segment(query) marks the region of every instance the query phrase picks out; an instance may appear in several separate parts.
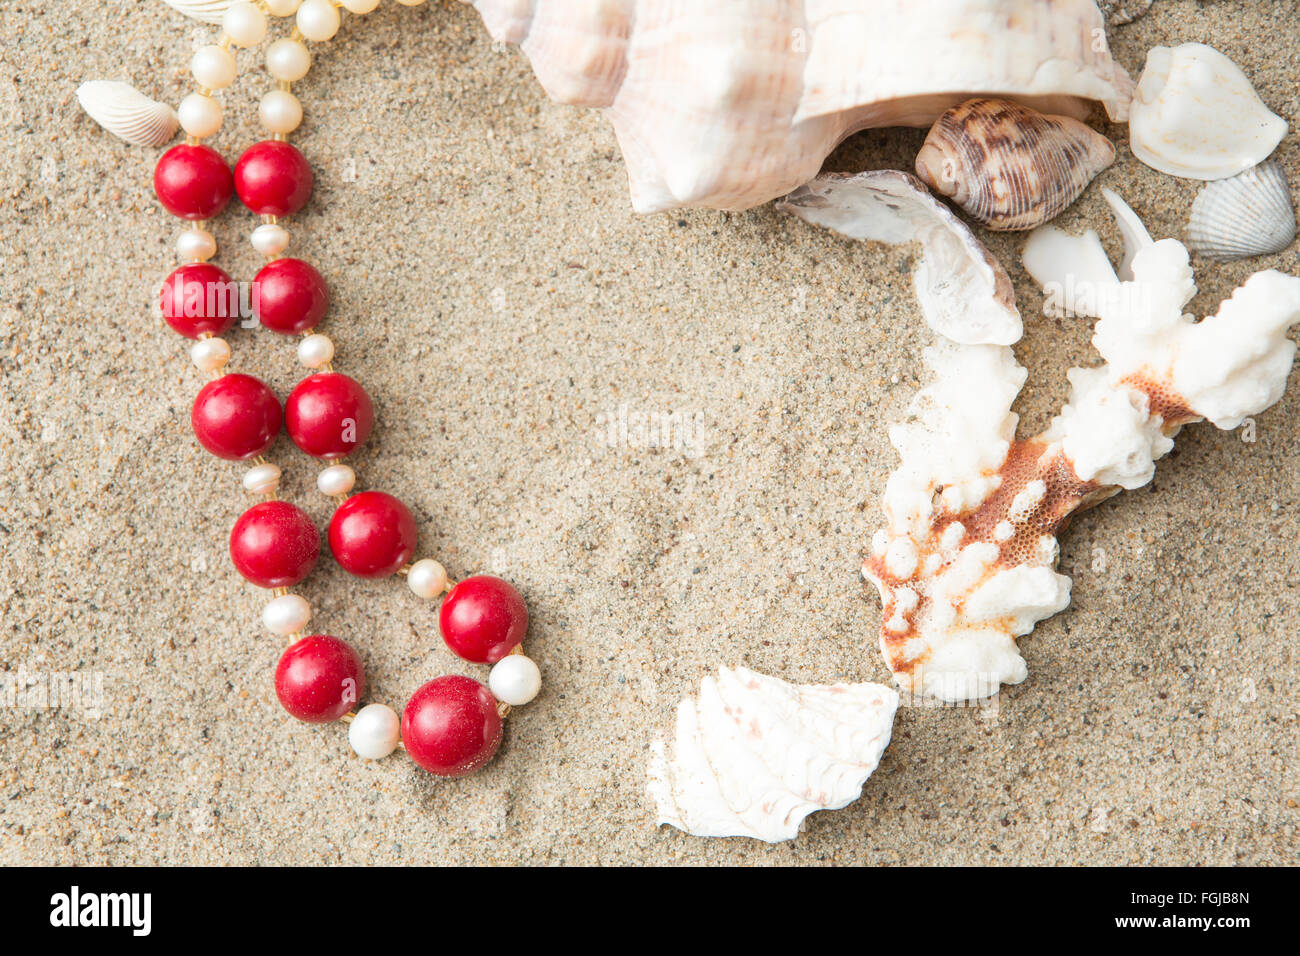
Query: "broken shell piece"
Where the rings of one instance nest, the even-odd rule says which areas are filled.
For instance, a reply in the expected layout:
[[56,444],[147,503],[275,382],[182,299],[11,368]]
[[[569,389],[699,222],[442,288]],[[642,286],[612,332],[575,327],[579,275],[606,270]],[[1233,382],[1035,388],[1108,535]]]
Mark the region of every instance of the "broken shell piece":
[[1139,252],[1153,244],[1153,240],[1145,226],[1130,206],[1111,189],[1103,188],[1102,194],[1112,211],[1124,242],[1125,251],[1120,267],[1116,270],[1119,280],[1130,281],[1134,278],[1132,267],[1133,260]]
[[103,128],[129,143],[144,146],[160,146],[172,139],[178,127],[177,115],[169,105],[152,100],[125,82],[99,80],[85,82],[78,87],[77,96],[83,110]]
[[226,11],[235,0],[162,0],[169,6],[185,15],[201,22],[213,24],[220,24]]
[[1209,183],[1200,191],[1193,204],[1187,228],[1187,246],[1191,251],[1208,260],[1225,261],[1275,253],[1288,247],[1296,236],[1297,225],[1289,187],[1280,164],[1271,160],[1236,176]]
[[927,184],[956,203],[972,217],[992,229],[1006,231],[1030,229],[1052,219],[1070,205],[1100,172],[1114,162],[1115,150],[1109,139],[1077,120],[1063,116],[1047,116],[1008,100],[976,97],[948,110],[935,122],[915,160],[916,173]]
[[1231,176],[1255,166],[1267,158],[1287,132],[1287,122],[1266,107],[1243,72],[1228,57],[1203,44],[1189,43],[1173,48],[1158,46],[1150,50],[1132,102],[1129,119],[1131,150],[1138,159],[1161,172],[1186,178],[1215,180]]
[[894,690],[878,684],[795,685],[742,668],[723,667],[716,678],[704,677],[698,696],[679,702],[670,757],[659,740],[652,745],[648,789],[661,825],[667,824],[698,836],[745,836],[771,843],[795,838],[805,817],[816,810],[842,808],[857,798],[889,742],[899,698]]
[[916,177],[899,170],[875,170],[854,175],[826,173],[794,191],[778,204],[778,208],[849,237],[894,243],[918,241],[924,253],[914,272],[914,286],[926,321],[935,332],[962,344],[1011,344],[1020,338],[1023,328],[1010,279],[1000,264],[958,218],[930,194]]

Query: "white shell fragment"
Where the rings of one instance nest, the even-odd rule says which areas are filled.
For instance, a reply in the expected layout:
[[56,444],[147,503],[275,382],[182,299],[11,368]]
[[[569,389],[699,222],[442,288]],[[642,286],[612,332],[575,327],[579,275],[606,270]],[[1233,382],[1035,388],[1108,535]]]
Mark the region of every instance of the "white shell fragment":
[[850,237],[891,243],[920,242],[924,254],[914,272],[914,285],[926,322],[935,331],[959,344],[1010,344],[1018,340],[1024,330],[1009,277],[999,263],[957,217],[931,195],[916,177],[898,170],[879,170],[855,174],[823,174],[786,196],[777,208]]
[[165,4],[183,14],[201,22],[212,24],[220,24],[226,11],[235,0],[162,0]]
[[675,0],[473,0],[494,40],[521,45],[545,91],[558,102],[603,109],[613,126],[625,159],[634,210],[647,213],[684,205],[743,210],[781,196],[816,175],[825,157],[849,134],[865,128],[931,125],[944,110],[978,93],[1008,97],[1044,112],[1084,118],[1094,100],[1104,102],[1113,120],[1124,120],[1133,83],[1108,52],[1101,15],[1092,0],[881,0],[830,4],[817,0],[738,0],[686,3]]
[[1268,157],[1286,133],[1287,122],[1270,111],[1260,99],[1247,77],[1230,59],[1205,44],[1189,43],[1173,48],[1158,46],[1150,50],[1131,105],[1129,120],[1131,150],[1137,158],[1153,168],[1170,175],[1212,181],[1231,176],[1255,166]]
[[794,838],[809,812],[844,807],[857,798],[889,742],[899,698],[895,690],[876,684],[795,685],[742,668],[723,667],[716,678],[704,677],[698,697],[682,700],[677,709],[676,732],[669,755],[658,740],[652,747],[648,789],[660,822],[699,836],[744,836],[773,843]]
[[1187,228],[1187,246],[1194,253],[1208,260],[1225,261],[1275,253],[1287,248],[1296,237],[1297,225],[1290,190],[1280,163],[1268,161],[1233,177],[1208,183],[1194,200]]
[[96,80],[83,83],[77,88],[77,97],[84,111],[104,129],[131,144],[154,147],[163,145],[172,139],[178,127],[178,119],[175,111],[168,105],[151,99],[125,82]]

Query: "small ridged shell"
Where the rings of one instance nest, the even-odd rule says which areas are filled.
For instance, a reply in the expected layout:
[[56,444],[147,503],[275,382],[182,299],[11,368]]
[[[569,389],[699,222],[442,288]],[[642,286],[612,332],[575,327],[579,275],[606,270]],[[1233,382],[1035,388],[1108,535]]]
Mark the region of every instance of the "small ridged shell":
[[235,0],[162,0],[166,5],[198,21],[213,24],[220,24],[225,13]]
[[770,842],[794,838],[805,816],[817,810],[842,808],[857,798],[889,742],[899,695],[892,689],[878,684],[795,685],[742,668],[720,667],[717,678],[705,677],[698,696],[679,703],[671,761],[660,741],[653,744],[648,788],[660,822],[699,836],[745,836]]
[[1291,193],[1281,166],[1275,161],[1270,160],[1233,177],[1208,183],[1194,200],[1187,228],[1187,245],[1190,250],[1208,260],[1225,261],[1275,253],[1288,247],[1296,236],[1297,228]]
[[124,82],[99,80],[85,82],[77,89],[77,97],[84,111],[105,129],[129,143],[144,146],[160,146],[172,139],[178,127],[177,115],[170,106],[151,99]]
[[976,97],[946,111],[933,125],[914,163],[919,177],[935,190],[951,198],[973,218],[995,230],[1027,230],[1048,221],[1068,207],[1100,172],[1111,164],[1116,156],[1110,140],[1070,117],[1045,115],[1008,100]]

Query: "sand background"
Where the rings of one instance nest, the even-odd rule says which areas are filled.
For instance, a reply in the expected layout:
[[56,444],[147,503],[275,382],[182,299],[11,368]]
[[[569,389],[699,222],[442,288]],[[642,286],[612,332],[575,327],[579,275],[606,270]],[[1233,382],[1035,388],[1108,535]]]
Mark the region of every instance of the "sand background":
[[[80,112],[73,91],[84,78],[121,78],[173,104],[185,93],[192,45],[216,33],[152,0],[16,0],[0,10],[0,668],[102,676],[103,708],[97,720],[80,708],[0,710],[0,863],[1293,863],[1299,818],[1300,623],[1300,381],[1255,424],[1254,442],[1201,425],[1186,429],[1152,484],[1082,516],[1062,542],[1061,571],[1074,577],[1074,605],[1022,642],[1031,678],[1003,694],[995,721],[971,711],[904,708],[882,766],[850,809],[815,815],[798,841],[776,847],[655,830],[641,788],[649,740],[669,724],[673,704],[718,663],[741,663],[794,682],[889,679],[874,644],[880,604],[857,572],[895,456],[884,433],[918,387],[924,332],[909,285],[916,250],[850,243],[768,208],[634,216],[615,136],[598,113],[551,104],[519,51],[493,46],[475,11],[456,3],[395,6],[346,22],[298,90],[308,115],[296,140],[317,171],[315,198],[290,224],[296,253],[317,264],[332,285],[333,308],[322,329],[377,401],[379,425],[356,463],[363,485],[399,494],[418,515],[422,554],[439,554],[456,576],[495,570],[522,589],[534,619],[526,647],[545,672],[542,696],[510,717],[501,753],[485,772],[459,782],[436,781],[401,757],[370,764],[353,757],[340,728],[299,725],[279,710],[270,679],[280,646],[257,623],[264,595],[233,572],[224,541],[244,506],[239,466],[214,460],[193,441],[187,413],[198,384],[183,342],[150,313],[151,289],[173,267],[175,224],[155,202],[150,179],[157,152],[117,143]],[[1163,3],[1111,35],[1114,54],[1136,77],[1149,46],[1195,40],[1213,44],[1245,68],[1266,102],[1293,125],[1276,155],[1300,184],[1300,4]],[[352,580],[326,557],[304,587],[319,628],[350,639],[366,658],[372,698],[400,708],[414,688],[442,672],[487,673],[453,658],[438,638],[435,613],[395,581]],[[1018,259],[1022,236],[989,240],[1015,279],[1028,331],[1015,350],[1032,375],[1019,404],[1023,430],[1038,430],[1066,396],[1065,369],[1093,361],[1086,321],[1046,319]],[[1132,159],[1123,127],[1105,126],[1121,157],[1099,180],[1126,196],[1156,236],[1179,235],[1198,184],[1163,176]],[[299,377],[290,343],[264,330],[233,330],[234,368],[263,376],[283,396]],[[252,107],[267,82],[259,52],[244,52],[217,146],[232,159],[257,137]],[[690,448],[609,447],[601,425],[625,405],[630,416],[682,412]],[[853,137],[826,167],[910,166],[922,131],[872,132]],[[1198,315],[1259,268],[1300,269],[1295,246],[1276,257],[1198,269]],[[223,268],[247,280],[259,262],[244,240],[253,218],[236,204],[214,224]],[[311,464],[283,437],[270,456],[286,468],[284,495],[328,522]],[[1098,229],[1113,253],[1119,238],[1095,185],[1057,224]]]

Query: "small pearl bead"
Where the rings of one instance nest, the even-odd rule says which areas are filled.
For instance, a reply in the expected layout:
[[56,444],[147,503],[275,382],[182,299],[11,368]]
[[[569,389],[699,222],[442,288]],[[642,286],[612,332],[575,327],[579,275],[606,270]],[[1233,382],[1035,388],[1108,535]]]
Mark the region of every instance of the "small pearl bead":
[[306,39],[319,42],[331,39],[337,32],[340,26],[340,16],[337,9],[327,0],[303,0],[297,11],[296,21],[298,29]]
[[237,73],[236,62],[232,52],[215,45],[207,45],[199,49],[193,56],[191,67],[194,78],[199,85],[214,90],[224,89],[233,82]]
[[214,135],[222,126],[222,106],[210,96],[195,92],[182,99],[177,109],[177,113],[180,124],[187,134],[201,139]]
[[284,251],[289,243],[289,233],[279,224],[267,223],[257,227],[250,235],[250,243],[259,254],[266,256],[274,256]]
[[504,703],[515,706],[526,704],[535,698],[541,687],[541,677],[537,665],[528,657],[512,653],[493,666],[489,675],[489,688],[497,699]]
[[259,106],[259,118],[263,126],[271,133],[285,134],[290,133],[300,125],[302,118],[302,108],[297,98],[290,92],[276,89],[268,92],[262,97]]
[[303,78],[311,67],[311,56],[306,46],[300,42],[292,39],[285,38],[276,41],[268,47],[266,55],[267,69],[273,78],[288,82],[295,82]]
[[318,474],[317,483],[318,490],[325,495],[330,496],[345,494],[351,490],[355,483],[355,472],[348,465],[333,465],[324,469]]
[[316,333],[304,337],[299,344],[297,351],[297,356],[299,363],[308,368],[318,368],[330,362],[334,355],[334,346],[329,337],[323,334]]
[[424,599],[432,599],[443,593],[448,582],[448,576],[446,570],[442,564],[432,559],[421,559],[413,564],[408,571],[407,583],[413,593]]
[[379,4],[380,0],[341,0],[343,7],[353,14],[366,14],[373,11]]
[[194,365],[201,371],[206,372],[214,371],[225,366],[231,357],[231,348],[225,340],[217,337],[213,337],[199,340],[192,345],[190,354]]
[[412,6],[419,5],[425,2],[425,0],[397,0],[398,3],[402,5]]
[[277,489],[281,474],[280,468],[273,464],[267,463],[254,466],[248,470],[241,481],[246,491],[256,494],[267,494]]
[[395,711],[384,704],[368,704],[356,713],[349,727],[348,740],[355,753],[362,758],[376,760],[388,756],[398,745],[400,734],[400,721]]
[[209,259],[216,254],[217,248],[215,239],[207,230],[199,228],[189,228],[179,234],[176,244],[177,254],[184,262],[201,262]]
[[273,16],[280,17],[285,17],[293,15],[299,8],[300,0],[265,0],[266,6],[268,10]]
[[241,47],[252,47],[262,42],[267,32],[267,20],[261,10],[246,0],[237,0],[226,10],[222,20],[222,28],[235,44]]
[[277,635],[289,635],[304,630],[311,618],[311,609],[309,603],[297,594],[286,594],[270,601],[263,609],[262,620],[266,629]]

